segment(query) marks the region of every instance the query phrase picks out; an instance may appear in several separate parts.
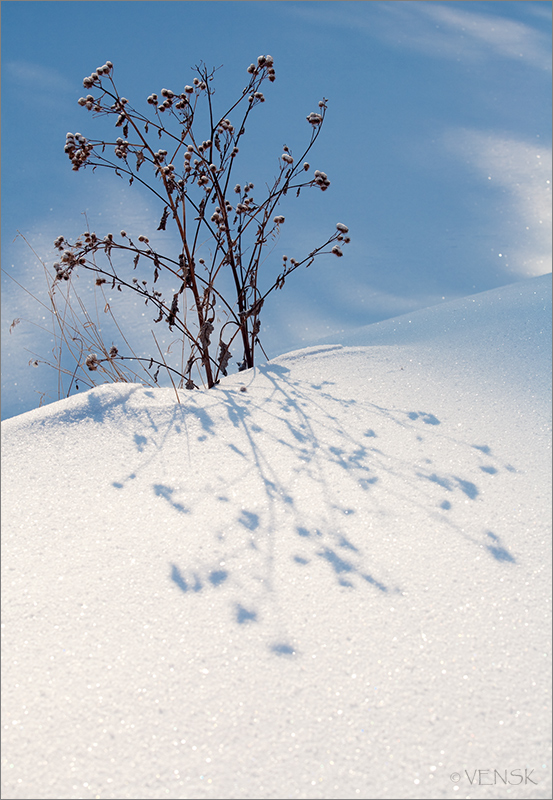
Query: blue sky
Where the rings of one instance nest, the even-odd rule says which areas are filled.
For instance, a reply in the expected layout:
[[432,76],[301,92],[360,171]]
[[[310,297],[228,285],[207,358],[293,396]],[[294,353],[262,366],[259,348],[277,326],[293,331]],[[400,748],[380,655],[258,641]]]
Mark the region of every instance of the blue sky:
[[[326,122],[311,162],[330,176],[330,189],[285,202],[286,230],[274,253],[276,275],[282,252],[307,251],[323,240],[339,221],[349,225],[352,241],[342,260],[329,255],[307,271],[296,272],[266,306],[261,339],[270,357],[311,343],[329,334],[551,271],[551,2],[427,2],[392,0],[377,2],[107,2],[2,2],[2,261],[4,269],[37,294],[45,291],[40,265],[16,232],[20,230],[47,264],[54,262],[53,240],[60,234],[74,236],[86,229],[83,212],[98,234],[126,227],[156,229],[160,214],[150,199],[107,173],[73,172],[63,150],[66,131],[79,131],[95,139],[112,133],[111,125],[78,107],[83,78],[108,59],[114,63],[117,88],[137,106],[147,110],[146,97],[166,86],[178,91],[194,77],[190,68],[201,61],[219,68],[215,83],[222,106],[246,84],[246,67],[261,54],[273,55],[277,75],[255,117],[241,167],[245,178],[262,183],[273,178],[283,143],[299,152],[310,133],[305,118],[323,96],[329,99]],[[3,417],[37,406],[40,391],[55,400],[57,383],[47,367],[30,368],[28,351],[49,344],[46,335],[24,321],[9,335],[12,319],[41,320],[41,309],[3,276]]]

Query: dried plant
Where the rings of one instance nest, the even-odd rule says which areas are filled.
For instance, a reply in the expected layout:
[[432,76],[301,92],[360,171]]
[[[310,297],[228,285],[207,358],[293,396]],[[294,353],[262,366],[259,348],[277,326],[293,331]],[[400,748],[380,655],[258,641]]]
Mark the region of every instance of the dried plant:
[[[157,384],[160,369],[166,370],[175,387],[197,388],[195,381],[212,388],[227,371],[234,353],[239,370],[253,367],[261,328],[260,315],[268,294],[283,287],[288,276],[300,266],[309,267],[317,256],[326,252],[342,257],[342,245],[349,242],[348,228],[340,222],[324,242],[299,259],[283,256],[280,268],[261,287],[260,270],[267,245],[277,236],[286,218],[277,211],[285,195],[311,187],[325,192],[330,182],[324,171],[312,170],[305,160],[321,132],[327,108],[326,98],[306,117],[310,136],[298,160],[286,145],[280,157],[278,171],[262,200],[253,199],[254,183],[233,185],[232,178],[247,120],[255,107],[264,102],[262,84],[276,80],[273,58],[267,54],[248,67],[249,83],[221,116],[214,108],[213,70],[209,73],[204,64],[195,67],[195,79],[178,94],[166,88],[146,99],[152,110],[147,117],[120,95],[113,78],[113,64],[109,61],[82,81],[89,93],[77,101],[95,115],[113,117],[122,135],[111,141],[89,139],[80,133],[67,133],[65,150],[74,170],[103,167],[154,194],[160,205],[159,231],[174,230],[165,252],[153,247],[144,233],[97,234],[88,230],[74,243],[59,235],[54,244],[60,254],[53,267],[49,292],[59,330],[58,366],[63,345],[69,348],[79,370],[88,375],[99,371],[106,380],[136,380],[136,372],[125,372],[123,361],[136,361]],[[181,344],[180,365],[170,367],[154,337],[157,349],[152,356],[139,356],[131,350],[121,329],[119,346],[105,346],[79,298],[78,303],[89,335],[83,336],[66,291],[63,315],[56,306],[55,294],[84,269],[93,273],[94,286],[101,291],[132,292],[154,311],[152,320],[176,333]],[[106,310],[112,315],[112,303],[103,295]]]

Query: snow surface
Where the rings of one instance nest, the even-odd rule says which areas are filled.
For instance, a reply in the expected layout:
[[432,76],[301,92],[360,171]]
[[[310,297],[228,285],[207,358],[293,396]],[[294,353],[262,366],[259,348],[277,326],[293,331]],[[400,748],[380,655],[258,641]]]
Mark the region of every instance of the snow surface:
[[214,390],[176,394],[129,384],[106,385],[3,422],[3,798],[335,798],[550,797],[549,551],[550,547],[550,276],[543,276],[367,327],[334,342],[287,354],[253,370],[227,378]]

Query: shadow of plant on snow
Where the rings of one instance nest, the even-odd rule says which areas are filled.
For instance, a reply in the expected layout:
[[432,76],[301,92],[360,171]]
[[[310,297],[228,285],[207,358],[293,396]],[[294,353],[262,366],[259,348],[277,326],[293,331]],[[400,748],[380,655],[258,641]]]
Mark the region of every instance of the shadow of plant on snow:
[[[287,366],[271,363],[259,367],[248,385],[248,372],[243,377],[244,385],[222,384],[204,395],[188,395],[186,403],[175,407],[165,428],[134,438],[142,469],[163,458],[166,447],[181,448],[183,464],[202,464],[201,470],[184,469],[185,476],[156,481],[151,491],[178,516],[186,546],[168,564],[168,579],[186,597],[213,591],[227,591],[232,619],[243,628],[279,618],[280,595],[308,579],[322,589],[329,579],[342,591],[366,591],[377,599],[402,594],[389,563],[379,552],[382,529],[392,529],[398,517],[418,513],[439,521],[442,526],[481,548],[499,564],[516,564],[516,560],[492,531],[468,532],[454,521],[456,506],[481,502],[482,489],[473,479],[479,470],[483,480],[495,480],[500,471],[488,445],[467,445],[442,431],[440,419],[428,411],[381,408],[362,397],[343,397],[331,381],[295,380]],[[448,472],[449,458],[423,458],[429,438],[441,437],[449,448],[462,448],[464,463],[472,459],[471,475]],[[297,652],[282,621],[270,649],[273,654],[289,656]],[[120,490],[138,471],[111,485]],[[415,461],[412,450],[417,447],[422,456]]]

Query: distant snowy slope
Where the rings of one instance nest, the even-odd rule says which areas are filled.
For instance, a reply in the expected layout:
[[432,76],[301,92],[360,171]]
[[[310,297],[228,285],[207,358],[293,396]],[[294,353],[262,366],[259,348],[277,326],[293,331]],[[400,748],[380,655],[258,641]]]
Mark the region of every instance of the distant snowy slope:
[[[123,384],[103,386],[3,422],[3,798],[343,798],[550,797],[550,491],[550,275],[367,327],[338,341],[289,353],[255,369],[229,377],[211,391],[181,393],[180,406],[173,392]],[[511,780],[506,784],[494,777],[494,769]],[[523,785],[510,772],[521,769]]]
[[524,385],[530,372],[534,389],[542,388],[542,398],[549,399],[551,352],[551,303],[552,279],[548,274],[432,307],[357,329],[353,332],[331,337],[332,341],[347,345],[425,345],[439,348],[442,355],[448,354],[447,362],[453,357],[452,367],[471,366],[482,374],[507,379],[511,378]]
[[515,344],[537,335],[541,337],[543,328],[551,330],[551,319],[548,313],[551,307],[551,293],[552,275],[548,274],[510,284],[505,286],[434,306],[360,328],[348,334],[343,334],[334,340],[347,345],[406,344],[439,339],[442,344],[446,342],[457,344],[466,339],[475,340],[476,335],[487,333]]

